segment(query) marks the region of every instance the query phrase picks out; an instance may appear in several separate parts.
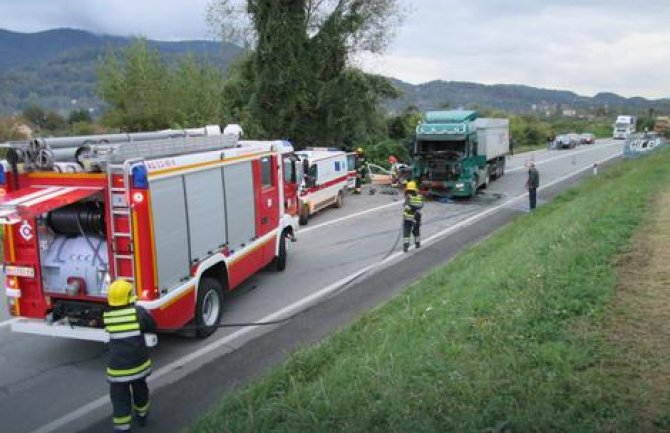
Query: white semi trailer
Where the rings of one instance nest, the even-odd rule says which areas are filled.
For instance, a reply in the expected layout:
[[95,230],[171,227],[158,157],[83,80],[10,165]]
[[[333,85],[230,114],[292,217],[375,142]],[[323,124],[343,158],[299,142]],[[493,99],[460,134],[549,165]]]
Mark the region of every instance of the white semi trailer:
[[613,139],[626,139],[630,135],[636,132],[636,128],[637,118],[631,115],[619,115],[616,120],[615,124],[613,126]]

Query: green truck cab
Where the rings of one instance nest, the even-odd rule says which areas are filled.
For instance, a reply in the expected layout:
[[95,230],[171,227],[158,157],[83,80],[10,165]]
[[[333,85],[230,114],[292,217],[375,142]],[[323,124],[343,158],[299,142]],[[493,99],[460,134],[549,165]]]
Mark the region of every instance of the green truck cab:
[[487,188],[491,180],[501,177],[505,170],[505,158],[509,151],[509,120],[500,118],[481,118],[476,111],[452,110],[427,112],[424,119],[417,125],[412,154],[414,159],[413,175],[419,182],[422,192],[436,197],[473,197],[479,188]]

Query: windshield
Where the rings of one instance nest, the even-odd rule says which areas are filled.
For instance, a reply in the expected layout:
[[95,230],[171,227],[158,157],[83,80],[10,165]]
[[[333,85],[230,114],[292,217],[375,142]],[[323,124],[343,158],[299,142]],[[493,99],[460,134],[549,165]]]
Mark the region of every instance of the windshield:
[[466,149],[465,141],[419,141],[417,147],[418,153],[425,154],[438,154],[443,157],[450,158],[461,158]]

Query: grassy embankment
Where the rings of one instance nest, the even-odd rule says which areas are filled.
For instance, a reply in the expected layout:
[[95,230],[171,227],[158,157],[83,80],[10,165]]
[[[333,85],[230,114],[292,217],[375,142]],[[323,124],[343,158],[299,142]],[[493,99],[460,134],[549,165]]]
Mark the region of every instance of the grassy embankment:
[[638,338],[611,338],[613,310],[628,318],[625,301],[615,308],[619,254],[631,249],[631,238],[636,228],[647,220],[653,196],[670,184],[670,148],[646,158],[622,163],[570,190],[532,215],[520,217],[494,236],[477,245],[348,328],[332,336],[316,347],[303,349],[265,377],[227,398],[189,431],[194,432],[478,432],[489,431],[542,432],[629,432],[665,428],[670,414],[667,389],[650,393],[650,383],[654,383],[654,356],[641,360],[633,345],[621,344]]

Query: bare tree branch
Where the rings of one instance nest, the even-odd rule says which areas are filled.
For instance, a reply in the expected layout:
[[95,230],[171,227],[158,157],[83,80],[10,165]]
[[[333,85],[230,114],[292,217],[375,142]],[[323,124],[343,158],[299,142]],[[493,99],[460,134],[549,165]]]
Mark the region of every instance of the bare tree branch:
[[211,33],[224,41],[234,43],[241,46],[246,49],[251,49],[255,44],[256,38],[256,34],[253,28],[249,14],[247,0],[211,0],[207,9],[207,22]]
[[[330,26],[329,31],[337,33],[343,38],[350,54],[360,51],[379,53],[384,51],[395,34],[395,30],[401,23],[405,15],[403,7],[407,0],[304,0],[305,14],[304,29],[308,37],[315,37],[326,26]],[[211,0],[208,7],[207,20],[211,31],[222,39],[252,50],[257,40],[257,34],[253,24],[253,15],[258,9],[258,0]]]

